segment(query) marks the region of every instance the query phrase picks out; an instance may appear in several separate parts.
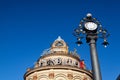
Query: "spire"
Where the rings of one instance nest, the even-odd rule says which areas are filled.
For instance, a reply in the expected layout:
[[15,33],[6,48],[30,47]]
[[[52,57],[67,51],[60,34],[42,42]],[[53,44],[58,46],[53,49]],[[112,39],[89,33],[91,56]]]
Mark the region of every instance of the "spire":
[[60,36],[58,36],[57,40],[62,40]]
[[64,41],[59,35],[58,38],[54,41],[62,41],[60,40]]

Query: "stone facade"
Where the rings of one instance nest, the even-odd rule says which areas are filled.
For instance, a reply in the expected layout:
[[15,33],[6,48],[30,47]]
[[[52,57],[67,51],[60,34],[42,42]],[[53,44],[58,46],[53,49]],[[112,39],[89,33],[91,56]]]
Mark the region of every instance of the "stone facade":
[[70,52],[68,51],[68,47],[64,40],[59,37],[57,37],[59,38],[55,40],[51,46],[50,50],[46,51],[38,60],[34,66],[34,68],[28,68],[26,73],[24,75],[24,80],[92,80],[92,74],[88,69],[87,71],[84,63],[84,61],[81,61],[77,53],[75,52],[77,51]]

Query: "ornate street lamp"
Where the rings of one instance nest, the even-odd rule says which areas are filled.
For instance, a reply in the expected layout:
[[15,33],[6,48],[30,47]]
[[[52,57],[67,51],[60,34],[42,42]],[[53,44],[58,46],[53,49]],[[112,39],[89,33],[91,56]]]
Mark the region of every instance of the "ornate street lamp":
[[103,47],[108,47],[106,46],[110,44],[107,42],[107,38],[109,35],[109,34],[106,29],[104,29],[97,19],[92,17],[92,14],[88,13],[85,18],[83,18],[80,22],[79,26],[75,29],[73,35],[77,37],[77,42],[76,42],[78,45],[79,47],[82,43],[83,44],[81,40],[82,39],[85,37],[86,38],[86,42],[89,43],[91,56],[91,61],[93,76],[93,80],[102,80],[101,75],[99,64],[97,52],[96,47],[96,42],[98,38],[102,38],[104,40],[102,44],[103,45],[105,46]]

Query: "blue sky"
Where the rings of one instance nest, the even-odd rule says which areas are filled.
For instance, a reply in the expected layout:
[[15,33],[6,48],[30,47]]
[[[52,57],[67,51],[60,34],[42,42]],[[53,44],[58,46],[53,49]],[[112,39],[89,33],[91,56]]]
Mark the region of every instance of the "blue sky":
[[100,38],[97,42],[97,47],[99,58],[103,80],[115,80],[116,78],[120,73],[120,62],[119,64],[120,58],[120,47],[119,49],[120,42],[119,44],[120,38],[120,6],[120,1],[116,0],[104,1],[106,0],[52,0],[4,0],[0,0],[0,70],[1,74],[0,76],[1,80],[23,80],[23,76],[26,71],[27,68],[33,66],[36,61],[42,53],[43,50],[49,48],[53,41],[59,36],[60,36],[66,41],[69,46],[69,50],[74,50],[75,47],[81,58],[82,59],[84,59],[88,69],[91,69],[90,56],[89,51],[89,47],[87,43],[85,43],[85,39],[83,39],[84,44],[82,46],[78,47],[75,43],[76,39],[72,34],[73,30],[77,27],[81,19],[86,16],[87,13],[92,13],[94,17],[98,19],[105,28],[109,31],[111,35],[108,39],[108,40],[110,44],[107,48],[105,48],[101,45],[102,41]]

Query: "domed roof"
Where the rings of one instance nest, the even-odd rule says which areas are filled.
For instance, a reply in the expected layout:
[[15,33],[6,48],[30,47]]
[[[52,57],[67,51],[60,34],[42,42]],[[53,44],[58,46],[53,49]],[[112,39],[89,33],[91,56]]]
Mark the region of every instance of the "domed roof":
[[44,50],[41,56],[42,57],[53,54],[60,55],[65,55],[63,54],[68,55],[70,55],[79,59],[80,58],[78,54],[77,55],[77,51],[75,48],[74,51],[70,51],[68,50],[68,46],[66,42],[59,36],[58,37],[55,41],[54,41],[50,47],[50,48]]
[[58,37],[53,43],[51,46],[51,50],[50,48],[51,52],[62,52],[66,54],[68,53],[68,47],[65,41],[59,36]]

